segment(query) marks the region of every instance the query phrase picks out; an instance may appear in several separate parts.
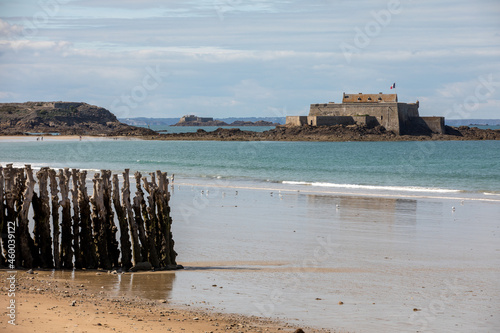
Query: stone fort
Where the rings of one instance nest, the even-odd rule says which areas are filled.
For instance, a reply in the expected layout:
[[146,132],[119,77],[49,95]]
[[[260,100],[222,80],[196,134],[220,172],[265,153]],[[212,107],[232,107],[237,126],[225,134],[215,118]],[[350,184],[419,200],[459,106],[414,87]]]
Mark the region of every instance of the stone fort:
[[398,102],[397,94],[365,94],[361,93],[355,94],[349,94],[343,93],[342,103],[337,103],[331,102],[323,104],[311,104],[310,111],[308,116],[286,116],[286,125],[291,126],[305,126],[360,125],[370,127],[383,126],[386,130],[391,131],[399,135],[408,134],[413,134],[444,133],[444,117],[420,117],[418,109],[419,107],[419,101],[412,103],[406,103]]

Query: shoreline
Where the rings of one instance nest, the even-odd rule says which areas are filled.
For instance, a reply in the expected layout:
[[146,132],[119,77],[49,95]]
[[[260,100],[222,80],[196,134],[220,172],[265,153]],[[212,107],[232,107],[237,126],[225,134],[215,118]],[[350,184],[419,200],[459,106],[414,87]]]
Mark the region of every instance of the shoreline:
[[[98,281],[92,281],[92,276],[107,275],[117,275],[104,271],[63,271],[68,275],[76,276],[81,275],[86,279],[87,283],[81,283],[71,278],[54,278],[54,272],[62,272],[48,270],[32,271],[16,270],[16,294],[14,298],[16,306],[15,317],[15,326],[8,323],[10,319],[6,310],[2,310],[1,332],[36,332],[128,332],[132,329],[143,331],[148,330],[155,332],[165,331],[174,332],[209,332],[233,330],[240,332],[295,332],[299,327],[279,320],[235,314],[218,313],[214,310],[200,308],[189,304],[184,306],[168,304],[168,300],[153,300],[136,297],[114,296],[100,289]],[[2,287],[1,309],[7,309],[9,300],[7,287]],[[308,333],[326,333],[330,330],[301,327]],[[0,276],[5,282],[9,271],[0,268]],[[163,271],[152,273],[123,273],[128,275],[135,274],[165,274]]]

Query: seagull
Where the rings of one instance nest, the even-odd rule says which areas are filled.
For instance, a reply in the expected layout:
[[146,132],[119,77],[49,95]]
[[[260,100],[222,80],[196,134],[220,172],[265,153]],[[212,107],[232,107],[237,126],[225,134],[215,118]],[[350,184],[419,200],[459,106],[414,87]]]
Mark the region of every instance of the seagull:
[[461,205],[464,205],[464,200],[462,200],[461,203]]
[[238,195],[238,191],[236,191],[236,195]]
[[454,212],[455,211],[455,207],[453,205],[452,207],[452,211]]
[[339,204],[336,204],[336,208],[338,211],[340,207]]
[[273,196],[273,192],[270,192],[270,196]]

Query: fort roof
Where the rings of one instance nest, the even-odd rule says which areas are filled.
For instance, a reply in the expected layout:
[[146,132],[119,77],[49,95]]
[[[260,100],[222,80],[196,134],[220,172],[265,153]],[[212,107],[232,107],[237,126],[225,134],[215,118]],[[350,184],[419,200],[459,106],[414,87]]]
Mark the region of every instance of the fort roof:
[[381,94],[383,93],[375,94],[365,94],[361,93],[355,94],[349,94],[343,93],[343,98],[342,103],[369,103],[392,102],[398,102],[397,94]]

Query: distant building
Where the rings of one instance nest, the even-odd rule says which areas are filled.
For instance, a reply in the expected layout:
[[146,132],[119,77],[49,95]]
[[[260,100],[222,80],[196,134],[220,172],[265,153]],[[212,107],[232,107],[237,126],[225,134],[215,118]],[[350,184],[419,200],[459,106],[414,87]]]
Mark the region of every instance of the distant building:
[[343,99],[341,104],[332,102],[321,104],[311,104],[310,109],[309,116],[287,116],[286,121],[286,125],[293,126],[301,126],[308,125],[312,126],[343,125],[364,125],[370,127],[381,125],[388,131],[392,131],[399,135],[404,134],[444,133],[444,117],[420,117],[418,109],[419,107],[419,102],[413,103],[404,103],[398,102],[397,94],[349,94],[343,93]]
[[215,120],[211,117],[200,117],[193,115],[184,115],[179,121],[179,123],[190,122],[204,123],[207,122],[212,122]]

